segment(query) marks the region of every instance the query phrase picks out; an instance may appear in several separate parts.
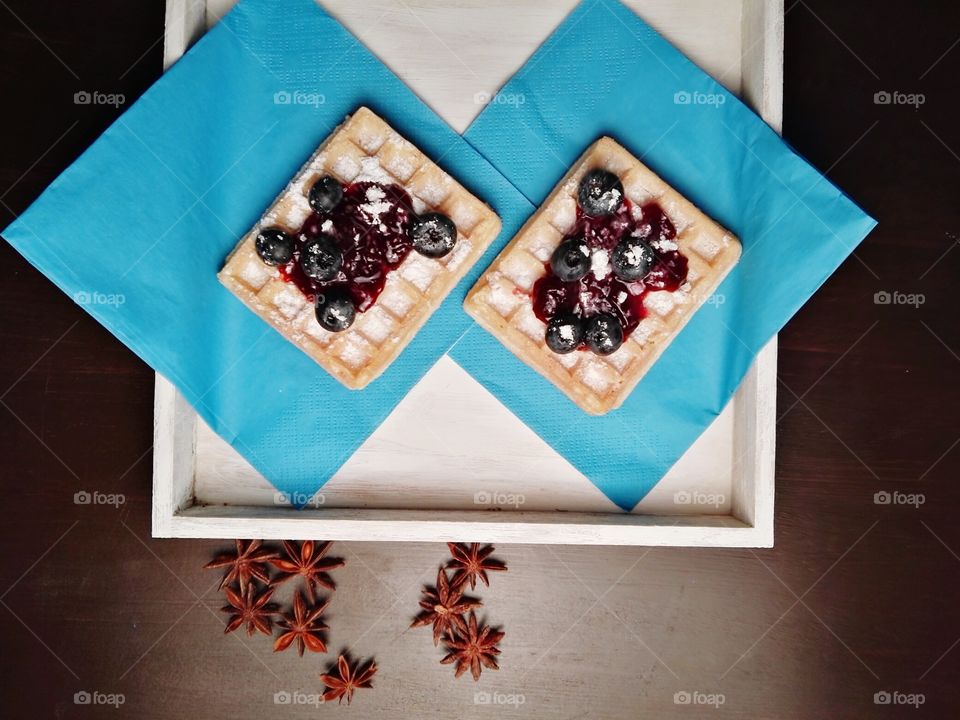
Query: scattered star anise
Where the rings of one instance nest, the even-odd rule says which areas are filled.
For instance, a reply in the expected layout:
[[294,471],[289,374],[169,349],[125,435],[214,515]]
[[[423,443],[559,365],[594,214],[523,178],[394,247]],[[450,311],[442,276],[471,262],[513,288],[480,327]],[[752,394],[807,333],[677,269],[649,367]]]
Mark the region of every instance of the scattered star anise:
[[293,541],[283,541],[285,557],[276,557],[268,561],[281,572],[272,582],[275,586],[293,577],[301,576],[305,581],[307,596],[311,603],[316,602],[316,586],[320,585],[331,590],[335,590],[335,583],[325,572],[344,566],[344,560],[324,557],[331,546],[331,542],[316,544],[312,541],[305,541],[298,547]]
[[323,695],[324,703],[337,699],[340,703],[345,696],[349,706],[351,702],[354,691],[359,688],[369,688],[373,686],[371,680],[377,669],[376,663],[372,660],[362,667],[358,662],[353,668],[344,655],[339,655],[337,666],[339,677],[327,674],[319,676],[322,683],[329,688]]
[[217,556],[212,561],[205,565],[205,569],[212,569],[224,567],[229,567],[227,574],[223,577],[219,586],[221,590],[235,581],[239,582],[241,593],[245,593],[252,578],[259,580],[265,584],[269,583],[269,578],[267,562],[276,557],[277,553],[271,549],[261,548],[262,540],[243,541],[239,539],[235,541],[236,547],[235,553],[225,553]]
[[270,601],[274,589],[268,588],[258,595],[254,595],[254,588],[253,584],[248,584],[245,591],[237,592],[229,586],[224,588],[229,604],[221,608],[223,612],[232,613],[225,628],[224,633],[229,633],[246,624],[247,635],[253,636],[255,629],[266,635],[272,635],[272,624],[271,617],[278,613],[278,606]]
[[309,649],[313,652],[325,653],[327,649],[321,635],[321,631],[329,628],[322,622],[321,615],[326,609],[329,601],[325,601],[321,604],[308,608],[299,590],[294,596],[293,612],[279,620],[277,624],[286,631],[277,638],[274,644],[274,652],[286,650],[295,640],[298,645],[299,656],[303,656],[305,649]]
[[425,588],[419,604],[423,611],[415,618],[410,627],[418,627],[432,624],[434,644],[438,645],[441,637],[444,633],[467,632],[467,627],[462,615],[467,611],[482,605],[479,600],[463,597],[464,590],[459,587],[451,587],[445,569],[441,566],[438,571],[437,584],[435,588]]
[[455,677],[459,677],[469,668],[475,681],[479,680],[483,667],[495,670],[499,668],[496,658],[501,652],[497,645],[506,634],[501,631],[494,631],[490,626],[484,625],[478,629],[478,625],[475,613],[471,610],[468,628],[466,632],[458,636],[446,636],[444,640],[447,646],[447,654],[440,662],[444,664],[456,663]]
[[488,571],[507,571],[505,563],[489,558],[490,554],[495,550],[494,545],[487,545],[481,548],[480,543],[472,543],[468,546],[464,544],[449,542],[448,546],[453,558],[447,562],[447,567],[456,569],[453,580],[453,586],[461,586],[468,582],[472,591],[476,588],[477,579],[481,580],[485,585],[489,587]]

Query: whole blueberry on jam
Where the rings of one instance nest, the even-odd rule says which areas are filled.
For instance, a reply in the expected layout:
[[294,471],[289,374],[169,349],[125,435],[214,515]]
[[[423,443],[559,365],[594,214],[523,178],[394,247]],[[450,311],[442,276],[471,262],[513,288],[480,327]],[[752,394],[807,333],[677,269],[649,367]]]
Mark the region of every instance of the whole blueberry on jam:
[[616,351],[622,345],[624,337],[623,328],[619,321],[613,314],[601,313],[588,319],[585,331],[585,339],[588,346],[593,352],[599,355],[609,355]]
[[654,251],[646,242],[637,238],[626,237],[617,244],[611,256],[611,264],[614,274],[621,279],[627,281],[635,281],[643,279],[648,273],[656,258]]
[[339,332],[347,329],[353,324],[356,314],[356,308],[348,293],[339,289],[331,289],[327,291],[317,295],[315,309],[317,320],[322,327],[331,332]]
[[587,173],[582,180],[579,187],[578,197],[580,206],[585,213],[594,217],[614,214],[622,204],[624,197],[624,188],[618,177],[612,173],[601,169],[596,169]]
[[343,255],[333,238],[327,235],[320,235],[306,241],[301,248],[299,263],[305,275],[311,278],[323,281],[332,279],[336,276],[343,264]]
[[567,354],[577,349],[583,340],[584,330],[581,319],[571,313],[559,313],[551,319],[547,326],[545,340],[548,347],[557,354]]
[[410,228],[410,236],[415,250],[422,255],[431,258],[439,258],[445,256],[454,248],[457,238],[457,231],[456,226],[450,218],[440,213],[427,213],[413,219]]
[[562,242],[554,251],[550,260],[550,266],[555,276],[565,282],[571,282],[583,278],[591,268],[591,255],[590,250],[583,238],[573,237]]
[[263,262],[271,266],[284,265],[292,259],[295,246],[294,238],[279,228],[273,227],[263,228],[258,234],[255,243],[257,253]]
[[332,177],[326,175],[319,178],[310,189],[308,198],[310,206],[316,211],[323,213],[332,211],[341,201],[343,197],[343,189],[339,181]]

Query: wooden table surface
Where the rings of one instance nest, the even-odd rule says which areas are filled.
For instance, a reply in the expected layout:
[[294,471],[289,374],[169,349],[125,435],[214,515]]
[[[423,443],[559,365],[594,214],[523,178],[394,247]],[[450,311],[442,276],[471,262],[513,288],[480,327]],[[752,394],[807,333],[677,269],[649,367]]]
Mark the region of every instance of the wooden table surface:
[[[351,709],[275,705],[276,692],[317,693],[327,658],[274,655],[266,638],[223,637],[215,576],[200,569],[222,543],[150,539],[153,372],[4,243],[0,245],[0,448],[4,496],[0,546],[0,705],[3,717],[246,718],[348,713],[356,717],[708,717],[777,718],[956,717],[960,711],[960,525],[955,521],[960,504],[960,317],[954,283],[960,275],[960,90],[960,8],[954,3],[787,1],[784,137],[880,220],[880,225],[780,335],[776,547],[770,551],[503,546],[497,552],[512,568],[483,593],[486,617],[507,631],[500,673],[487,672],[478,686],[444,668],[426,630],[406,631],[422,583],[429,582],[447,549],[441,545],[338,544],[334,553],[346,559],[330,611],[330,646],[378,658],[376,688],[359,692]],[[76,105],[73,94],[84,90],[123,93],[130,102],[161,74],[163,2],[0,0],[0,90],[4,103],[0,182],[0,224],[22,211],[120,112],[112,107]],[[123,495],[119,507],[75,505],[74,494],[86,490]],[[122,706],[75,704],[74,694],[83,690]],[[877,303],[878,292],[915,302]],[[889,105],[874,101],[883,92],[899,93]]]

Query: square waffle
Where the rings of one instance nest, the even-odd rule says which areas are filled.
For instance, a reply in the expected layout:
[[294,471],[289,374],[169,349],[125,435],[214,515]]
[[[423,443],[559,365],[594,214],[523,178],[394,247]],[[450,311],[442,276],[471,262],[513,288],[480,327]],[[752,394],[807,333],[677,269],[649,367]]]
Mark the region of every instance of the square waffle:
[[[501,222],[496,214],[367,108],[361,107],[329,136],[250,231],[240,240],[218,275],[219,280],[246,305],[348,388],[361,389],[381,374],[398,355],[499,233]],[[283,279],[278,268],[265,264],[258,255],[254,241],[262,228],[279,227],[293,236],[313,212],[307,196],[315,180],[329,174],[345,185],[365,180],[402,187],[411,197],[414,213],[440,212],[456,224],[457,240],[453,250],[440,259],[431,259],[412,250],[399,267],[389,272],[384,290],[369,309],[356,315],[355,323],[342,332],[329,332],[318,323],[313,305],[297,286]]]
[[[588,148],[512,241],[508,244],[469,293],[464,306],[469,314],[523,361],[546,377],[585,411],[598,416],[618,408],[692,315],[711,295],[740,257],[741,247],[738,239],[714,222],[615,141],[605,136]],[[578,187],[583,176],[595,169],[604,169],[620,178],[624,193],[634,209],[655,200],[676,228],[675,244],[688,261],[687,281],[674,291],[649,292],[642,300],[647,314],[616,352],[602,357],[582,348],[565,355],[553,352],[545,343],[546,324],[534,314],[532,292],[536,282],[545,275],[552,253],[576,225]]]

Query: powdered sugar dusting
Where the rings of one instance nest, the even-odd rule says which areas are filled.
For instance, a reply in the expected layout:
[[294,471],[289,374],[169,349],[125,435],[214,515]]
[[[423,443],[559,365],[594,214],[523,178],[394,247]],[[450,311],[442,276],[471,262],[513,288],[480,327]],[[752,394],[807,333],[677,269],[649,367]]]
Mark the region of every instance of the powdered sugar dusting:
[[382,166],[378,158],[374,157],[365,157],[360,161],[357,173],[352,180],[358,182],[371,182],[385,184],[393,184],[393,178]]
[[447,208],[447,213],[456,226],[459,231],[464,234],[469,234],[479,221],[480,217],[479,211],[472,203],[461,200],[450,204]]
[[333,168],[333,172],[339,177],[347,182],[353,182],[356,177],[361,173],[361,163],[355,158],[345,154],[338,157],[334,163]]
[[333,338],[335,334],[328,331],[321,327],[317,321],[313,308],[306,308],[300,318],[298,323],[304,332],[320,344],[325,345],[329,343]]
[[614,380],[611,369],[602,361],[592,357],[586,358],[580,364],[577,374],[581,382],[598,394],[604,394],[612,384]]
[[679,249],[679,245],[675,241],[667,239],[659,239],[651,242],[651,246],[655,249],[665,252],[672,251],[676,251]]
[[701,233],[691,242],[691,248],[698,254],[708,260],[713,260],[722,248],[721,244],[717,240],[707,233]]
[[357,138],[357,143],[363,150],[369,154],[376,153],[386,140],[386,133],[379,129],[365,125],[359,130]]
[[514,321],[519,329],[532,340],[539,343],[544,342],[545,330],[546,326],[534,314],[529,305],[524,305],[516,315]]
[[411,196],[413,209],[415,213],[419,215],[427,212],[430,210],[430,206],[425,203],[425,202],[415,195]]
[[531,290],[536,281],[544,274],[544,266],[526,253],[510,253],[501,263],[501,271],[518,286],[526,290]]
[[412,307],[416,300],[401,288],[391,275],[387,280],[384,290],[378,299],[378,304],[387,309],[398,318],[404,318]]
[[538,223],[528,230],[523,241],[524,247],[541,262],[545,262],[549,260],[553,252],[559,244],[562,237],[553,227],[546,223]]
[[447,173],[441,173],[438,178],[432,178],[419,186],[417,192],[425,201],[433,206],[439,206],[449,195],[453,180]]
[[618,372],[622,373],[634,356],[629,352],[627,344],[625,345],[613,353],[605,357],[606,362],[616,368]]
[[567,234],[574,224],[576,220],[576,202],[573,197],[559,197],[553,202],[553,207],[549,213],[549,222],[562,234]]
[[692,225],[692,220],[682,211],[679,203],[674,200],[670,200],[665,204],[664,211],[670,219],[674,225],[678,235],[682,233]]
[[285,219],[285,224],[292,227],[300,227],[312,213],[313,211],[306,196],[300,192],[292,192],[284,199],[288,202],[279,203],[284,211]]
[[381,230],[385,229],[381,222],[381,216],[393,208],[393,204],[385,200],[386,194],[382,188],[376,185],[372,185],[367,189],[365,194],[366,202],[360,206],[360,210],[367,216],[371,224],[381,224]]
[[273,275],[274,271],[257,258],[252,258],[245,263],[240,272],[240,278],[248,285],[255,290],[260,290]]
[[569,370],[576,366],[583,354],[580,350],[565,354],[553,354],[555,360]]
[[465,238],[459,238],[452,252],[445,258],[445,264],[448,270],[454,271],[462,265],[462,264],[470,255],[472,247],[470,241]]
[[400,268],[400,275],[411,283],[423,292],[426,292],[442,268],[436,261],[422,256],[412,252]]
[[297,316],[305,306],[306,302],[302,294],[296,289],[289,286],[285,286],[273,297],[273,304],[283,317],[290,320]]
[[604,279],[612,270],[608,251],[600,249],[593,252],[591,259],[591,268],[594,275],[598,280]]
[[637,327],[630,336],[630,340],[642,347],[649,342],[657,328],[656,324],[645,318]]
[[376,306],[375,306],[362,315],[358,328],[363,335],[378,345],[382,344],[391,334],[394,330],[395,324],[388,314]]
[[519,303],[521,301],[514,292],[514,286],[503,278],[503,276],[496,272],[490,274],[488,280],[488,291],[486,299],[487,304],[496,310],[501,316],[506,317],[510,315]]
[[371,356],[372,352],[371,345],[356,335],[346,335],[342,344],[337,354],[348,366],[355,369],[364,365]]
[[662,317],[668,315],[675,305],[674,293],[667,291],[659,291],[648,293],[644,299],[644,306],[648,309]]

